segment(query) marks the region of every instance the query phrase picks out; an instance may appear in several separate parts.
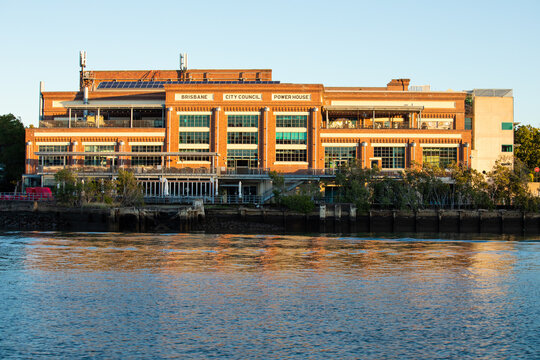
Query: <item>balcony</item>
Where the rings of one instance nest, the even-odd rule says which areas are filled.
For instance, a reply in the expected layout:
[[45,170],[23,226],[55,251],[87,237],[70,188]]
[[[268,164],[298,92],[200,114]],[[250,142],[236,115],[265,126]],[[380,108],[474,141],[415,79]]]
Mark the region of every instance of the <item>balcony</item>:
[[354,106],[325,106],[323,109],[323,120],[321,124],[321,129],[416,129],[421,117],[421,112],[424,107],[414,106]]
[[142,120],[135,119],[131,121],[128,117],[128,119],[116,119],[110,120],[100,119],[99,123],[92,119],[83,120],[79,119],[70,121],[65,119],[42,120],[38,123],[40,128],[164,128],[164,122],[162,118],[140,119]]
[[41,120],[39,124],[40,128],[163,128],[165,124],[164,110],[162,105],[148,105],[142,108],[136,107],[129,108],[121,107],[92,108],[88,105],[81,105],[77,107],[69,107],[64,115],[58,116],[48,116]]
[[334,120],[323,121],[321,125],[321,129],[412,129],[408,120],[390,120],[376,119],[374,123],[371,119],[360,119],[360,120],[344,118],[332,119]]

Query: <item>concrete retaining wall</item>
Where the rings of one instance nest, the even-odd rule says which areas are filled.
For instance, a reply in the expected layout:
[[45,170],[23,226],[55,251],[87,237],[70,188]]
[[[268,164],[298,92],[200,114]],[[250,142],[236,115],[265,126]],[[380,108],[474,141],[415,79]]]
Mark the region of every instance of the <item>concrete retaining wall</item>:
[[341,233],[345,234],[364,233],[472,233],[534,235],[540,234],[540,213],[526,213],[514,211],[475,211],[427,210],[415,212],[383,210],[361,212],[349,205],[331,205],[321,206],[317,211],[307,215],[274,209],[234,207],[205,209],[202,203],[182,207],[172,206],[148,207],[140,209],[130,208],[98,209],[87,208],[77,209],[54,206],[43,203],[21,203],[8,202],[0,204],[0,230],[83,231],[144,232],[174,232],[205,231],[211,233],[248,233],[252,234],[275,233]]

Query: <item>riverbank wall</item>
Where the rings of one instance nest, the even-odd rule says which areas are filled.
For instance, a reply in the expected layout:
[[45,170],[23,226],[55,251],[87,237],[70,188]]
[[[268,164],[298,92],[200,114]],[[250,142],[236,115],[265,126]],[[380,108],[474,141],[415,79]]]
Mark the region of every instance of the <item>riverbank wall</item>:
[[97,207],[67,208],[45,203],[0,202],[0,231],[65,231],[130,232],[154,232],[159,233],[201,231],[209,233],[266,234],[296,233],[300,234],[315,233],[333,233],[346,234],[369,233],[470,233],[532,235],[540,235],[540,213],[530,213],[502,210],[495,211],[477,210],[436,210],[408,211],[376,210],[361,212],[349,204],[321,205],[316,211],[309,214],[302,214],[274,208],[251,208],[240,206],[204,207],[201,201],[190,205],[149,206],[142,208],[101,208]]

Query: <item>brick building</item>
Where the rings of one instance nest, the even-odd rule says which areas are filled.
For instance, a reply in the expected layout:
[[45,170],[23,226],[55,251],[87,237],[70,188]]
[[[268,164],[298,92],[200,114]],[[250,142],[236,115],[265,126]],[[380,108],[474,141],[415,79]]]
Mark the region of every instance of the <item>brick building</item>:
[[147,196],[202,196],[213,200],[218,193],[263,200],[272,187],[267,172],[273,170],[283,173],[291,185],[324,177],[331,177],[335,169],[344,163],[356,159],[365,167],[377,166],[384,171],[399,171],[416,163],[428,162],[441,167],[456,161],[471,166],[473,137],[472,123],[480,121],[466,105],[470,93],[452,91],[436,92],[424,87],[409,87],[409,79],[393,79],[385,87],[328,87],[318,84],[293,84],[274,81],[269,69],[207,70],[89,71],[83,67],[80,73],[80,89],[73,92],[47,92],[40,88],[40,126],[26,130],[27,157],[25,185],[52,185],[54,173],[63,167],[75,167],[81,176],[98,177],[113,177],[119,168],[132,169],[143,186]]

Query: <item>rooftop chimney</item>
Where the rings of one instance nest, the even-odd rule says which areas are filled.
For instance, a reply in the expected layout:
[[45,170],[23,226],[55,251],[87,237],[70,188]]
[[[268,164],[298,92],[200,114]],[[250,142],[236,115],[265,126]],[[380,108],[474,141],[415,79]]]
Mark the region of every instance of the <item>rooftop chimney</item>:
[[387,90],[394,91],[408,91],[409,83],[410,83],[410,79],[392,79],[387,85]]

